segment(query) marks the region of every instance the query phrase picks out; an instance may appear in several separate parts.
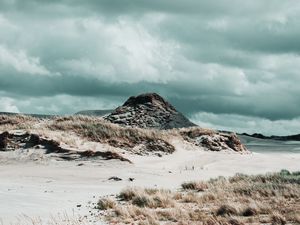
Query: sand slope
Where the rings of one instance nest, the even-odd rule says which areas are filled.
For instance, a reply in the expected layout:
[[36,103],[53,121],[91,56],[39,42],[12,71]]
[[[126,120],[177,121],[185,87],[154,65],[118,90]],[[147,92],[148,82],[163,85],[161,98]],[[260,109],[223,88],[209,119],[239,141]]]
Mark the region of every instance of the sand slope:
[[[175,141],[176,149],[175,153],[161,157],[128,155],[128,158],[134,162],[133,164],[113,160],[107,161],[103,160],[81,161],[61,161],[51,160],[42,162],[36,161],[4,161],[5,157],[0,153],[1,164],[0,169],[0,217],[5,225],[15,221],[19,215],[24,214],[33,217],[47,218],[58,213],[66,212],[70,215],[88,215],[90,209],[88,201],[96,202],[97,198],[104,195],[114,194],[127,186],[158,187],[176,189],[183,181],[207,179],[218,176],[228,176],[238,173],[254,174],[277,171],[284,168],[293,171],[300,170],[300,154],[290,152],[287,145],[283,151],[256,153],[242,155],[237,153],[221,152],[210,152],[202,150],[195,150],[190,146]],[[110,176],[117,176],[123,179],[122,181],[109,181]],[[92,216],[90,224],[95,224]],[[135,178],[132,182],[127,178]],[[272,142],[269,146],[276,144]],[[78,166],[81,162],[84,165]]]

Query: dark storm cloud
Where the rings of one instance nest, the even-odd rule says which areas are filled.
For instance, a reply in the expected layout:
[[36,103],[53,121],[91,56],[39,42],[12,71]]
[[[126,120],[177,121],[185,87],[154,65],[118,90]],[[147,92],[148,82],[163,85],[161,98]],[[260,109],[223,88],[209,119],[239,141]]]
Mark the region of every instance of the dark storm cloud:
[[[76,0],[30,0],[26,1],[18,0],[5,0],[0,3],[1,8],[4,10],[18,10],[35,11],[34,7],[41,9],[51,6],[65,6],[73,9],[78,7],[81,8],[86,8],[93,12],[94,11],[110,14],[137,14],[154,11],[155,12],[186,13],[222,14],[228,12],[234,12],[239,13],[241,10],[258,9],[266,3],[251,3],[239,4],[240,2],[236,0],[229,2],[225,0],[215,1],[216,2],[186,0],[184,3],[179,0],[170,0],[162,1],[158,0],[148,1],[133,0],[125,2],[121,0],[109,1],[111,0],[92,0],[88,1]],[[239,6],[236,8],[232,7],[232,3]]]
[[[236,115],[236,120],[259,121],[269,127],[273,123],[287,127],[300,117],[300,89],[298,85],[300,81],[300,46],[298,42],[300,34],[300,3],[291,0],[257,1],[242,2],[237,0],[204,1],[158,0],[149,1],[131,0],[91,0],[87,1],[75,0],[2,0],[0,6],[0,110],[7,110],[46,113],[72,113],[76,110],[115,107],[129,96],[144,92],[158,92],[167,98],[180,110],[196,120],[207,120],[222,127],[228,127],[216,117],[232,120],[231,115]],[[288,132],[292,130],[282,128]]]

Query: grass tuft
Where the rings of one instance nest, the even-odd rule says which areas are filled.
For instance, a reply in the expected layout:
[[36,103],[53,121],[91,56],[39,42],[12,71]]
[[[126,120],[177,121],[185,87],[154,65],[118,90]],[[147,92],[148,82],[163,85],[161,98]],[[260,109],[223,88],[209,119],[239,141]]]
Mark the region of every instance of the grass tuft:
[[115,208],[116,204],[117,203],[113,200],[108,198],[103,198],[99,200],[97,204],[97,209],[102,210],[106,210]]
[[[239,174],[227,179],[223,177],[212,179],[206,182],[187,182],[182,185],[180,190],[173,192],[168,190],[131,188],[122,191],[119,195],[119,200],[114,209],[108,209],[105,217],[109,223],[121,224],[125,221],[129,224],[141,224],[151,222],[151,224],[198,224],[199,220],[203,224],[232,224],[236,225],[251,224],[299,224],[300,206],[299,207],[300,197],[299,172],[290,172],[285,170],[278,173],[252,176]],[[199,183],[202,188],[200,193]]]
[[208,185],[206,183],[202,182],[186,182],[181,185],[182,189],[187,190],[202,191],[206,191],[204,190],[208,189]]

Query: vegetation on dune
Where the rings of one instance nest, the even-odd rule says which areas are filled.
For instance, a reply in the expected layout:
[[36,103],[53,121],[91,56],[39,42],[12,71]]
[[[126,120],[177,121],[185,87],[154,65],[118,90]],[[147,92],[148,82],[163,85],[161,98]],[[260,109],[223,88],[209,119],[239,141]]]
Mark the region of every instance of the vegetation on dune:
[[184,183],[179,191],[173,192],[168,190],[152,189],[129,188],[123,191],[113,200],[104,198],[99,201],[100,205],[104,205],[107,207],[99,207],[106,220],[111,224],[122,224],[126,223],[131,224],[207,224],[300,224],[300,172],[290,172],[286,170],[280,171],[282,172],[263,175],[252,176],[239,174],[227,179],[221,177],[204,182],[188,182]]
[[1,130],[3,131],[17,129],[31,129],[35,123],[42,121],[42,119],[36,118],[30,116],[20,115],[10,115],[0,114],[0,132]]
[[207,135],[211,135],[215,133],[216,132],[210,129],[206,129],[198,127],[191,127],[189,128],[183,128],[179,130],[180,135],[185,139],[187,140],[196,138],[200,136]]
[[101,118],[94,117],[78,116],[73,116],[71,117],[61,117],[54,120],[48,126],[50,129],[68,131],[72,131],[79,135],[92,141],[95,141],[103,143],[107,143],[112,146],[117,147],[123,148],[129,150],[137,146],[142,145],[146,149],[141,149],[141,151],[145,150],[154,152],[158,151],[163,152],[170,153],[174,152],[175,148],[168,141],[167,133],[165,132],[152,129],[142,129],[138,128],[122,127],[108,122]]
[[[155,154],[159,156],[163,154],[169,154],[174,152],[175,148],[171,142],[171,139],[177,139],[184,140],[195,145],[195,147],[205,148],[212,151],[231,150],[239,152],[248,152],[233,134],[222,134],[209,129],[205,129],[198,127],[165,130],[151,129],[145,129],[133,127],[124,127],[107,121],[100,117],[84,116],[72,116],[45,118],[42,119],[29,116],[17,115],[0,115],[0,133],[7,131],[20,129],[25,130],[29,133],[35,133],[41,136],[47,136],[47,133],[54,132],[66,134],[75,134],[80,137],[90,141],[98,142],[107,144],[111,146],[127,150],[133,153],[142,155],[149,154]],[[71,141],[67,138],[59,139],[58,137],[57,142],[67,144]]]

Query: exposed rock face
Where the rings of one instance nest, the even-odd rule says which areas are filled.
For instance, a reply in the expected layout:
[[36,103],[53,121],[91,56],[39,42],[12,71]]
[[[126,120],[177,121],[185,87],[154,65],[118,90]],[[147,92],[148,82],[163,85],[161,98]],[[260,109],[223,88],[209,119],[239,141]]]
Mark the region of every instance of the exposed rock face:
[[226,150],[238,152],[243,153],[247,153],[248,151],[244,145],[241,142],[236,134],[232,133],[228,133],[216,132],[203,130],[202,131],[200,127],[199,129],[195,129],[187,132],[181,132],[181,134],[185,140],[196,145],[196,146],[200,146],[205,148],[211,151],[222,151]]
[[211,135],[206,135],[196,138],[196,145],[201,145],[207,148],[212,151],[232,150],[238,152],[246,152],[248,151],[235,134],[215,133],[217,134]]
[[125,126],[145,128],[166,129],[178,128],[196,126],[196,125],[191,122],[183,115],[179,112],[169,103],[156,93],[148,93],[135,96],[131,96],[124,104],[116,109],[109,115],[105,119],[113,123],[119,124]]

